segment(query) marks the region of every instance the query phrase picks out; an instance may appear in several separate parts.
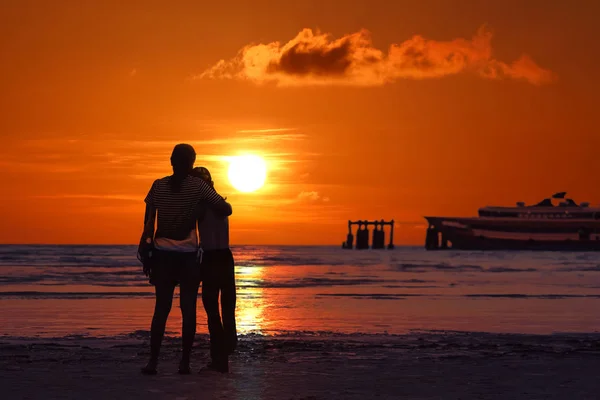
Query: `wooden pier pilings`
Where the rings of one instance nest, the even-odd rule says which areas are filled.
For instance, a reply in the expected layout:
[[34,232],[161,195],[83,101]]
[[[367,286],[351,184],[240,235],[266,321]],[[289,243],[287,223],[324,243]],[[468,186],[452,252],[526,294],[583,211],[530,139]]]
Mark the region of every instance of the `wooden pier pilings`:
[[[348,221],[348,231],[347,240],[342,244],[342,248],[346,249],[350,249],[354,248],[359,250],[362,249],[385,249],[385,235],[384,226],[390,226],[390,237],[387,249],[393,249],[394,247],[393,241],[394,225],[394,220],[388,221],[384,221],[383,219],[379,221],[367,221],[369,220]],[[372,237],[372,245],[369,247],[369,231],[368,226],[374,226]],[[352,232],[352,225],[358,225],[358,228],[356,232],[356,244],[354,247],[354,236]]]

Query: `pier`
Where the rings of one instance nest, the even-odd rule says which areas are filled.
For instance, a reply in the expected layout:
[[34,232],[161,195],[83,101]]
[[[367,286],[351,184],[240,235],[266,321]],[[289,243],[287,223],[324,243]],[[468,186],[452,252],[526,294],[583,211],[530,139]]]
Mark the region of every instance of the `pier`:
[[[347,240],[341,244],[343,249],[352,249],[354,248],[358,250],[365,249],[385,249],[385,226],[390,226],[390,234],[387,249],[393,249],[394,220],[388,221],[384,221],[383,219],[379,221],[357,220],[359,221],[348,221],[348,231]],[[369,226],[375,226],[372,235],[372,245],[369,247]],[[359,226],[356,232],[356,244],[354,247],[354,235],[351,228],[355,225]]]

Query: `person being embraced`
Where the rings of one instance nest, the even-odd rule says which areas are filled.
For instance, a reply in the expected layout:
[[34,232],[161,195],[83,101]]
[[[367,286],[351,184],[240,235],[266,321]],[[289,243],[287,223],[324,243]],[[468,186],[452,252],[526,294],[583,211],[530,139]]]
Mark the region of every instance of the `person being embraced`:
[[190,226],[189,221],[194,219],[200,205],[221,218],[232,214],[232,206],[201,178],[190,175],[196,158],[196,152],[190,144],[177,144],[170,157],[174,174],[155,180],[145,199],[146,207],[143,232],[138,251],[138,257],[142,263],[144,272],[150,279],[150,283],[155,286],[155,307],[151,325],[150,360],[142,370],[144,374],[156,374],[160,349],[169,313],[171,309],[175,287],[180,285],[180,306],[182,314],[182,355],[179,367],[179,374],[190,374],[190,356],[196,331],[196,314],[197,298],[201,277],[197,256],[199,249],[199,242],[195,224]]
[[[202,204],[196,215],[201,239],[201,246],[203,253],[201,266],[202,272],[202,300],[207,316],[210,339],[210,352],[211,360],[205,369],[220,372],[228,372],[228,356],[235,350],[237,343],[236,323],[235,318],[236,294],[234,260],[229,244],[229,218],[212,207]],[[192,170],[191,174],[200,178],[212,187],[215,186],[208,168],[197,167]],[[219,294],[221,298],[221,314],[219,310]]]

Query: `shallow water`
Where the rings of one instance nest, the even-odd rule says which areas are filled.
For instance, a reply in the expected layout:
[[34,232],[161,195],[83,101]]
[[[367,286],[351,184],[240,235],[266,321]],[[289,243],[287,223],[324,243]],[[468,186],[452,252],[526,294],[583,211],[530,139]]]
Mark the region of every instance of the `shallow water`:
[[[544,334],[558,332],[596,332],[600,330],[600,253],[472,252],[445,251],[427,252],[420,248],[401,247],[391,251],[352,251],[331,247],[312,247],[240,246],[233,248],[236,266],[238,330],[242,334],[263,334],[321,332],[344,333],[401,334],[416,330],[446,330]],[[148,329],[153,308],[153,293],[135,256],[136,246],[0,246],[0,336],[57,337],[70,335],[113,336]],[[181,321],[179,310],[174,307],[166,329],[174,335],[179,334]],[[206,320],[202,316],[198,320],[198,333],[206,333]]]

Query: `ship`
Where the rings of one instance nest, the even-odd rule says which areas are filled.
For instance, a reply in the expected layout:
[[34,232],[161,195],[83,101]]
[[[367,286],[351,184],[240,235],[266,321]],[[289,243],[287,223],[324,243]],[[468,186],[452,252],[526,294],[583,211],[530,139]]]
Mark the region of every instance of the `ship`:
[[[591,207],[588,202],[577,203],[566,196],[566,192],[558,192],[536,204],[527,205],[523,202],[517,202],[515,207],[497,206],[489,206],[478,208],[478,217],[446,217],[424,216],[428,223],[425,247],[429,250],[445,249],[468,250],[528,250],[551,251],[600,251],[600,207]],[[553,204],[553,199],[561,199],[557,205]]]

